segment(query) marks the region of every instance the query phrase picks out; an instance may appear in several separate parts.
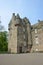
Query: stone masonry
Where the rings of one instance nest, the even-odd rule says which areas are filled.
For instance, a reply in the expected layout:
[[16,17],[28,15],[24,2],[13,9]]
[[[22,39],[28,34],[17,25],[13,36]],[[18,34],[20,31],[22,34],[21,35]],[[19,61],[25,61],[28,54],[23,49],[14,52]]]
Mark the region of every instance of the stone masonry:
[[22,17],[21,19],[18,13],[16,16],[14,12],[13,14],[9,24],[9,34],[8,47],[8,52],[15,53],[21,53],[34,52],[38,52],[36,51],[40,52],[38,51],[43,51],[43,21],[38,20],[40,21],[36,24],[32,25],[31,24],[30,22],[26,17],[22,19]]

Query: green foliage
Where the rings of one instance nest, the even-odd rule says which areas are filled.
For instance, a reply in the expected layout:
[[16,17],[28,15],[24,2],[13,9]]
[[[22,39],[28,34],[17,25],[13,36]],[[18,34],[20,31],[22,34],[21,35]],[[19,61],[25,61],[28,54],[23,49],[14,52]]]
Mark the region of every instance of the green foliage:
[[4,52],[8,51],[8,47],[7,36],[7,32],[5,30],[4,32],[0,32],[0,52],[6,51]]

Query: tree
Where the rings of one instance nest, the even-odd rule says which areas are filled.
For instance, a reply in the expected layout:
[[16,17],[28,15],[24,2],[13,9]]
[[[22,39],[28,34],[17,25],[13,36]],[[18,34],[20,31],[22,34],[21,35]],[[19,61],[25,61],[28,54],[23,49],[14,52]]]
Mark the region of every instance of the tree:
[[6,51],[8,50],[8,46],[7,37],[7,32],[5,30],[4,32],[0,32],[0,51],[3,51],[1,52]]
[[4,31],[5,29],[3,25],[1,23],[2,23],[1,20],[1,15],[0,17],[0,32]]

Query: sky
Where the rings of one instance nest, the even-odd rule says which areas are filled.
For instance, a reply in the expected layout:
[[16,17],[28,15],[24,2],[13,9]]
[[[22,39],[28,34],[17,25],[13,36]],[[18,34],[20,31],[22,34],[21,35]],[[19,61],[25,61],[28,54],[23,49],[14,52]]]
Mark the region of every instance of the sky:
[[27,17],[30,21],[31,24],[34,24],[38,22],[38,18],[39,20],[43,20],[43,0],[0,0],[0,19],[2,23],[1,23],[5,28],[5,30],[8,30],[8,25],[12,16],[12,13],[15,13],[16,15],[18,12],[21,18]]

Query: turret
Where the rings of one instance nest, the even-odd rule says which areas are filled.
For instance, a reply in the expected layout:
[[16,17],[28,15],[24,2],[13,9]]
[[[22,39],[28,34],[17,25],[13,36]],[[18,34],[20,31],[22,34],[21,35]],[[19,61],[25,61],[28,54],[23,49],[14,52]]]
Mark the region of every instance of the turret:
[[20,18],[19,14],[17,14],[15,24],[15,26],[20,26]]

